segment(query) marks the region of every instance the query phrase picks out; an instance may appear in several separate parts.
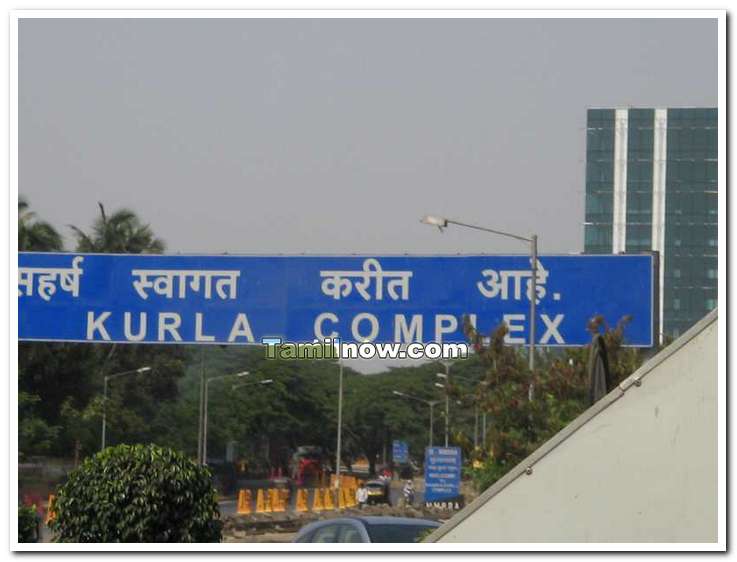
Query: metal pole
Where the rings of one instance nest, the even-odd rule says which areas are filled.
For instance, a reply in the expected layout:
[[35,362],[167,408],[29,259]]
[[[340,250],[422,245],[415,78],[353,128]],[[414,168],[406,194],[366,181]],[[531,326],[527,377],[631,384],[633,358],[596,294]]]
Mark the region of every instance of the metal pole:
[[198,427],[197,458],[198,464],[203,464],[202,459],[202,444],[203,422],[203,403],[205,379],[205,368],[204,345],[201,349],[201,374],[200,381],[199,404]]
[[487,427],[487,416],[486,412],[483,412],[482,417],[482,438],[484,447],[486,447]]
[[449,447],[449,395],[450,381],[449,377],[450,365],[446,363],[444,365],[446,373],[446,382],[445,413],[445,447]]
[[474,428],[474,448],[475,450],[478,446],[478,407],[479,406],[475,405],[474,410],[475,421]]
[[208,392],[210,379],[205,382],[204,398],[203,411],[203,420],[202,443],[202,460],[201,464],[207,465],[207,442],[208,410]]
[[429,442],[429,446],[432,447],[433,445],[433,436],[434,410],[435,403],[434,402],[430,402],[429,404],[430,408],[430,421]]
[[106,443],[106,412],[107,398],[108,378],[106,375],[104,378],[104,390],[103,407],[102,426],[101,447],[101,451],[105,449]]
[[537,274],[537,234],[532,234],[530,243],[531,249],[531,284],[530,307],[530,325],[529,348],[529,356],[530,382],[528,390],[528,400],[533,402],[534,396],[534,364],[536,336],[536,316]]
[[338,365],[339,363],[339,379],[338,402],[337,442],[336,447],[336,488],[340,490],[341,439],[342,427],[342,414],[343,392],[343,367],[342,362],[339,358]]

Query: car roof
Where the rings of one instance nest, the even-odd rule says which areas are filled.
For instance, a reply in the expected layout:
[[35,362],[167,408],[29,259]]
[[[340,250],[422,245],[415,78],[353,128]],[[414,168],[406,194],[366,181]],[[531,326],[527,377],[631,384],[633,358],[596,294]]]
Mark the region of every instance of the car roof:
[[441,526],[438,522],[428,519],[388,516],[346,516],[338,519],[347,519],[356,520],[368,525],[390,524],[413,525],[420,525]]
[[374,525],[397,525],[418,526],[439,527],[441,524],[435,521],[427,519],[386,516],[346,516],[314,521],[304,526],[298,531],[297,536],[302,536],[329,524],[338,524],[345,523],[349,521],[362,523],[364,527]]

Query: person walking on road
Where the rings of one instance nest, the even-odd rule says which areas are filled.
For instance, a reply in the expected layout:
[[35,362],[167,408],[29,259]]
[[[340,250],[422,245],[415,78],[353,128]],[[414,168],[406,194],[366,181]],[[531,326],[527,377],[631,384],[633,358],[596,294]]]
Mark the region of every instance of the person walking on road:
[[414,486],[412,480],[407,480],[403,488],[403,493],[406,507],[412,506],[414,502],[414,498],[415,494]]
[[359,486],[356,492],[356,499],[358,503],[360,509],[363,509],[367,502],[368,498],[368,490],[362,482]]

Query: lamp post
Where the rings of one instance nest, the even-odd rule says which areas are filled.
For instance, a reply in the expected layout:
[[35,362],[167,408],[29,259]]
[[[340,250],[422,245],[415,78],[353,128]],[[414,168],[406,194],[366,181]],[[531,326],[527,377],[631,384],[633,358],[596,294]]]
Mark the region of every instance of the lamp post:
[[536,309],[537,287],[537,261],[538,237],[535,233],[528,237],[475,225],[465,223],[442,217],[428,215],[421,219],[422,223],[438,227],[441,231],[450,224],[503,236],[524,242],[530,245],[531,274],[530,309],[529,352],[529,365],[531,380],[528,389],[528,401],[534,400],[534,363],[536,336]]
[[337,430],[336,455],[335,486],[339,494],[340,488],[341,449],[342,425],[343,390],[343,363],[339,358],[338,362],[339,370],[338,409]]
[[106,417],[107,401],[108,381],[112,379],[131,374],[138,374],[150,371],[152,367],[147,366],[119,373],[105,376],[104,379],[103,402],[102,428],[101,433],[101,450],[104,450],[106,446]]
[[427,400],[411,395],[398,391],[394,390],[393,393],[395,395],[407,399],[418,401],[430,407],[430,415],[429,438],[429,447],[433,447],[433,435],[434,413],[434,406],[441,402],[439,401],[431,401]]
[[[449,396],[446,388],[445,396],[445,447],[449,447]],[[436,374],[439,375],[449,382],[450,380],[450,368],[451,364],[447,362],[441,362],[445,369],[445,374],[440,373]],[[434,386],[440,386],[441,388],[445,388],[443,385],[438,385],[438,383]]]
[[[474,448],[478,447],[478,424],[479,420],[478,409],[478,397],[474,397]],[[466,377],[454,375],[454,379],[459,379],[465,382],[472,384],[476,382]],[[435,374],[439,378],[447,381],[448,379],[447,375],[440,373]],[[444,384],[439,383],[435,383],[435,386],[441,388],[446,389],[446,395],[447,397],[448,390]],[[485,385],[486,381],[479,381],[478,384]]]
[[202,455],[201,464],[207,465],[207,440],[208,418],[208,408],[209,384],[214,381],[234,377],[242,377],[248,375],[249,371],[244,371],[239,373],[218,376],[210,378],[205,381],[203,405],[203,428],[202,451]]

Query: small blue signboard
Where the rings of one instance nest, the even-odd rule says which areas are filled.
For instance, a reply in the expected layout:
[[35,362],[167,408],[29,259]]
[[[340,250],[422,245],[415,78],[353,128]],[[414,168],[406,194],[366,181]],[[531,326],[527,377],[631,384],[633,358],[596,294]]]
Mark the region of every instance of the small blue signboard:
[[396,464],[407,464],[409,461],[409,448],[407,443],[403,441],[395,440],[393,441],[392,456],[393,462]]
[[425,493],[424,498],[425,502],[445,502],[457,499],[460,495],[461,467],[461,449],[457,447],[427,447],[425,454]]

